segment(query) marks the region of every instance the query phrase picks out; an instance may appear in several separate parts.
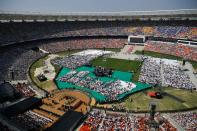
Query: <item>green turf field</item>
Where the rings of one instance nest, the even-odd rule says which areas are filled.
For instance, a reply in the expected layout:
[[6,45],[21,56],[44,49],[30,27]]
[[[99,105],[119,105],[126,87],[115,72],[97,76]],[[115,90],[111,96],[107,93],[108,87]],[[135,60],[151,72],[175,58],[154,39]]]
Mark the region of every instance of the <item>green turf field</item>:
[[[111,48],[109,48],[104,50],[108,51],[119,52],[120,52],[121,49]],[[102,50],[102,49],[101,48],[101,50]]]
[[197,70],[197,62],[195,61],[190,61],[190,62],[195,70]]
[[68,51],[69,50],[65,51],[64,51],[56,53],[54,54],[60,55],[58,56],[62,57],[73,54],[74,53],[76,53],[81,51],[83,50],[72,50]]
[[145,91],[139,92],[131,95],[125,100],[122,103],[114,104],[115,107],[119,107],[119,105],[124,105],[124,108],[131,111],[148,111],[149,109],[149,104],[151,101],[155,101],[157,105],[156,111],[164,111],[185,109],[197,107],[196,98],[197,100],[197,92],[192,92],[188,90],[172,88],[173,87],[164,87],[162,91],[167,93],[181,100],[182,100],[182,102],[175,99],[171,97],[167,96],[164,95],[162,99],[159,99],[151,98],[145,94],[147,93],[145,92],[154,91],[154,89],[149,89]]
[[142,63],[143,62],[131,60],[116,59],[114,58],[108,58],[100,57],[96,59],[95,59],[91,62],[93,66],[99,66],[111,68],[115,70],[125,71],[129,72],[133,72],[134,73],[132,79],[132,81],[137,82],[139,77],[141,67]]
[[91,62],[93,66],[99,66],[111,68],[115,70],[125,71],[132,72],[136,72],[140,66],[141,62],[140,61],[126,60],[121,59],[109,58],[100,57],[95,59]]
[[[144,55],[155,57],[160,58],[172,59],[181,60],[183,59],[180,57],[175,56],[166,54],[159,53],[150,51],[144,51]],[[136,51],[135,54],[140,54],[141,56],[142,52],[143,51]]]

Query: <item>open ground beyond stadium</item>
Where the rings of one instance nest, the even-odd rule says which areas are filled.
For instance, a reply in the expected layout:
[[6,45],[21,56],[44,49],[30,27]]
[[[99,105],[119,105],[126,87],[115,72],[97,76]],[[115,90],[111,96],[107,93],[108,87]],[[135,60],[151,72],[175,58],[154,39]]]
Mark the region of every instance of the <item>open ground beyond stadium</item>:
[[[62,69],[59,73],[55,80],[58,88],[61,89],[75,89],[79,90],[84,91],[90,94],[90,96],[95,98],[97,102],[107,102],[108,100],[107,96],[104,95],[96,91],[89,89],[85,87],[78,86],[68,82],[63,82],[58,79],[65,75],[71,71],[71,69],[67,68],[62,68]],[[93,74],[94,68],[95,67],[89,67],[83,66],[76,69],[77,72],[82,71],[87,71],[91,72],[87,75],[92,78],[96,78],[101,81],[105,83],[106,82],[114,81],[119,80],[121,80],[127,82],[131,82],[131,79],[133,75],[133,73],[127,72],[118,71],[114,71],[112,77],[96,77],[94,73]],[[133,83],[137,86],[136,87],[132,89],[128,92],[126,92],[117,96],[117,100],[120,100],[126,96],[128,96],[130,94],[146,89],[151,87],[152,86],[147,84],[141,83]]]

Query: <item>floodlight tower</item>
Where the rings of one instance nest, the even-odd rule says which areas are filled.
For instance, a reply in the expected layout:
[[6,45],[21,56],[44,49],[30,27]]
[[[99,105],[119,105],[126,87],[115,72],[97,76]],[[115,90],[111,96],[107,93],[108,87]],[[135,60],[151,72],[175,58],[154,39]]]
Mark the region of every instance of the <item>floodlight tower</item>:
[[11,80],[15,80],[15,76],[18,71],[18,70],[15,69],[15,70],[11,68],[8,69],[10,76]]
[[156,112],[155,111],[156,107],[156,103],[152,101],[151,101],[149,105],[150,111],[150,118],[149,118],[151,121],[154,120],[154,116]]
[[70,56],[70,46],[68,49],[68,56]]
[[155,101],[151,101],[149,104],[150,112],[149,121],[149,125],[150,131],[158,131],[159,129],[159,124],[155,121],[154,117],[155,117],[156,110],[155,112],[156,108],[156,102]]

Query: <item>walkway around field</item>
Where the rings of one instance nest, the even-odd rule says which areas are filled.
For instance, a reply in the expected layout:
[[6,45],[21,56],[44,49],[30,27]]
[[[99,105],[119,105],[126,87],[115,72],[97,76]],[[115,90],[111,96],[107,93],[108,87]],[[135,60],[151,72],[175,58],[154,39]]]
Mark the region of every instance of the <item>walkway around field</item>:
[[139,55],[133,54],[126,54],[119,52],[121,53],[117,53],[111,56],[111,58],[123,59],[130,60],[134,60],[139,58]]
[[197,88],[197,79],[193,73],[194,71],[192,64],[188,62],[187,61],[184,67],[186,69],[188,69],[188,71],[184,71],[189,75],[190,79],[195,86],[194,88]]
[[162,82],[161,80],[162,86],[166,86],[165,85],[164,83],[166,82],[164,82],[165,80],[163,73],[164,72],[163,68],[163,64],[161,64],[160,72],[161,76],[161,78]]
[[[121,51],[112,55],[111,58],[125,59],[130,60],[134,60],[138,58],[139,58],[140,55],[137,55],[133,53],[137,50],[142,50],[145,48],[142,46],[129,45],[125,45],[123,49],[121,49]],[[129,49],[133,48],[132,49],[132,50]]]
[[170,123],[176,128],[177,128],[178,131],[185,131],[179,124],[172,119],[169,115],[165,114],[163,115],[165,119],[166,117],[167,121],[168,119]]
[[[36,68],[36,70],[34,72],[34,76],[36,77],[40,74],[45,74],[45,76],[46,76],[48,80],[53,80],[54,79],[56,75],[54,66],[51,64],[51,60],[56,58],[60,56],[57,55],[52,54],[48,55],[48,57],[44,62],[44,66],[38,67],[40,68]],[[48,72],[45,72],[46,71]]]

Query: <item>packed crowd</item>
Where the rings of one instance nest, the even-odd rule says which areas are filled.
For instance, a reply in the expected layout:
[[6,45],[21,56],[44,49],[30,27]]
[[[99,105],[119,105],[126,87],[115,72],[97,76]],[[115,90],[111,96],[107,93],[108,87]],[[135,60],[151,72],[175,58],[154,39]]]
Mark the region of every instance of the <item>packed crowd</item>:
[[75,36],[86,36],[105,35],[110,35],[114,36],[119,35],[144,35],[161,37],[170,38],[184,38],[195,39],[197,38],[197,34],[196,27],[175,26],[138,26],[140,25],[133,26],[127,25],[129,26],[122,26],[116,27],[118,26],[109,27],[97,28],[99,27],[93,28],[85,28],[83,29],[81,28],[77,30],[72,30],[65,32],[63,33],[65,34],[59,33],[58,35]]
[[47,124],[48,123],[53,121],[48,118],[38,115],[38,114],[31,111],[28,111],[22,114],[17,115],[19,116],[12,117],[12,120],[21,126],[25,128],[23,129],[30,130],[37,130]]
[[168,120],[164,119],[163,122],[160,127],[160,131],[178,131]]
[[91,39],[75,39],[64,41],[57,41],[50,42],[46,44],[42,44],[38,47],[40,48],[47,51],[51,53],[63,51],[70,49],[70,50],[77,49],[90,49],[97,48],[95,49],[112,48],[122,48],[127,41],[127,39],[123,38],[102,38],[98,39],[94,38],[89,38]]
[[190,80],[190,77],[183,71],[181,71],[181,69],[180,65],[166,64],[164,62],[163,67],[164,82],[163,80],[164,85],[166,85],[171,87],[182,88],[187,89],[191,89],[195,86],[194,85]]
[[21,83],[19,83],[13,86],[22,94],[22,95],[27,97],[28,96],[34,96],[35,94],[34,90],[33,90],[29,84]]
[[[112,112],[107,112],[107,113],[101,110],[95,110],[91,111],[84,123],[81,125],[79,131],[89,131],[93,130],[106,131],[117,131],[115,130],[124,131],[149,131],[149,127],[148,123],[149,117],[141,114],[140,115],[127,113],[121,113],[123,114]],[[163,118],[163,122],[162,123],[159,127],[159,131],[177,131],[177,129],[170,124],[169,121]]]
[[30,49],[26,49],[25,47],[11,47],[3,50],[1,50],[0,61],[0,73],[1,71],[0,77],[0,81],[7,80],[26,80],[27,78],[27,73],[28,69],[31,64],[32,63],[39,58],[44,55],[43,53],[34,51]]
[[51,53],[63,51],[70,49],[84,49],[85,44],[87,48],[104,48],[102,47],[111,48],[119,48],[123,47],[126,40],[127,39],[82,39],[80,40],[70,40],[62,42],[49,41],[44,43],[45,42],[38,42],[30,44],[24,45],[16,45],[12,47],[7,47],[3,49],[0,50],[1,53],[0,58],[0,73],[1,71],[0,77],[0,81],[8,80],[6,81],[15,80],[26,80],[27,78],[27,72],[30,65],[39,58],[45,55],[43,52],[39,51],[32,50],[32,48],[37,47],[38,47],[47,51]]
[[69,69],[74,69],[81,66],[89,64],[89,62],[95,58],[95,56],[93,55],[79,56],[81,55],[73,55],[71,56],[67,56],[62,59],[56,59],[52,60],[52,63],[58,65],[62,67],[71,68]]
[[[0,24],[0,28],[3,30],[0,33],[0,44],[11,43],[23,41],[39,39],[46,38],[62,37],[69,36],[84,36],[113,35],[111,36],[120,35],[144,35],[164,37],[188,38],[192,39],[196,39],[197,37],[197,31],[196,27],[188,26],[189,21],[188,23],[187,21],[187,26],[184,26],[185,23],[179,24],[173,21],[170,23],[161,23],[159,20],[156,25],[151,22],[146,21],[146,23],[141,22],[137,23],[136,23],[125,21],[108,22],[110,21],[103,22],[100,22],[96,21],[98,22],[65,22],[41,23],[37,22],[27,23],[15,23]],[[176,23],[176,26],[172,25],[173,22],[175,25]]]
[[141,82],[150,84],[154,85],[157,84],[161,84],[161,65],[160,61],[157,60],[159,59],[152,58],[148,58],[146,59],[145,59],[141,68],[141,70],[139,80]]
[[196,131],[197,129],[197,112],[193,111],[193,113],[191,110],[190,112],[180,113],[174,113],[170,114],[170,117],[173,119],[182,127],[187,131]]
[[129,130],[133,128],[134,126],[134,121],[131,120],[129,116],[120,115],[116,114],[112,114],[110,115],[106,115],[104,119],[103,120],[103,124],[100,128],[101,131],[112,130]]
[[181,66],[179,62],[175,60],[164,59],[149,57],[148,57],[144,59],[144,62],[142,66],[139,78],[139,81],[142,82],[154,85],[160,85],[174,87],[178,88],[191,89],[195,86],[194,85],[191,81],[189,76],[182,70],[181,71]]
[[[110,100],[117,100],[117,96],[124,93],[128,92],[137,86],[132,83],[133,82],[125,82],[120,80],[116,80],[107,82],[104,82],[100,80],[97,78],[95,78],[87,76],[90,72],[86,71],[81,71],[79,72],[75,71],[71,71],[65,75],[64,76],[57,79],[58,80],[64,82],[72,83],[73,84],[81,87],[85,87],[100,93],[105,96],[107,96],[107,99]],[[85,77],[86,76],[88,77]]]
[[150,51],[166,54],[168,54],[180,57],[184,57],[184,58],[192,60],[197,61],[197,48],[195,47],[189,47],[184,45],[167,42],[155,41],[147,41],[145,45],[145,49],[146,51]]
[[127,130],[129,131],[135,128],[133,127],[136,126],[134,122],[134,118],[133,120],[131,116],[129,116],[118,114],[110,114],[112,115],[107,114],[102,111],[97,110],[91,111],[87,119],[82,125],[80,128],[80,131],[93,130],[106,131],[123,130]]

